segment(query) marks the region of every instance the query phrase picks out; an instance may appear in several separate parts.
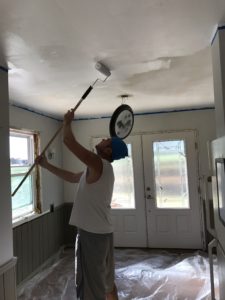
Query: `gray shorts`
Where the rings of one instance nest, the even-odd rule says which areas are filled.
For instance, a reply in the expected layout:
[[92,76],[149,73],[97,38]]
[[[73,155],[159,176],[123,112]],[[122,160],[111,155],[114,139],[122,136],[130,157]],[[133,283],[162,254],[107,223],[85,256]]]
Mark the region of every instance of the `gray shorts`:
[[98,234],[92,233],[79,229],[78,232],[76,242],[76,265],[75,263],[76,268],[75,273],[76,273],[76,277],[77,295],[80,299],[85,300],[104,300],[106,299],[105,295],[113,290],[114,282],[114,266],[113,243],[113,233],[105,234]]

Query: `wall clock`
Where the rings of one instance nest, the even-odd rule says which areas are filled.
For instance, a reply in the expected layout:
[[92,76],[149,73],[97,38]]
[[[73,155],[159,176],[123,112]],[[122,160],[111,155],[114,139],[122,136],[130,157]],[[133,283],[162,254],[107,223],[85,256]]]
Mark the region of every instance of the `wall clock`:
[[130,133],[133,127],[134,121],[134,117],[133,112],[130,106],[125,104],[122,104],[115,110],[111,118],[109,128],[111,137],[115,136],[116,137],[123,139],[125,139]]

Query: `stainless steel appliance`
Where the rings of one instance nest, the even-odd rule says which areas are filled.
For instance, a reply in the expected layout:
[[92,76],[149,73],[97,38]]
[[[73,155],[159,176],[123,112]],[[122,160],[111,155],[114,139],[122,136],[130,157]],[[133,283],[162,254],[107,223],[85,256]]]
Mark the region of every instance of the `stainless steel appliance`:
[[[208,197],[207,202],[207,212],[208,210],[207,226],[209,231],[213,237],[213,240],[208,244],[210,266],[211,280],[211,291],[212,299],[221,300],[225,300],[225,136],[214,140],[211,144],[211,163],[213,175],[211,179],[212,183],[212,205],[210,205],[210,197]],[[213,258],[214,252],[217,256],[218,271],[219,287],[219,296],[216,295],[214,286],[214,269]]]

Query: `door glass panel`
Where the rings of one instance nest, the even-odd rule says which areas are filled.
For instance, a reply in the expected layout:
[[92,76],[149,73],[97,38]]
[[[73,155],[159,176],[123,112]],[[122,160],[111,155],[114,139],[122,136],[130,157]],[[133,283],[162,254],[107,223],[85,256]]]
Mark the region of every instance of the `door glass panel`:
[[180,209],[189,208],[189,198],[187,168],[187,164],[185,144],[185,140],[170,140],[166,141],[159,141],[153,142],[154,163],[154,167],[156,195],[156,204],[157,208],[172,208]]
[[111,206],[114,209],[133,209],[135,208],[134,185],[133,166],[132,155],[131,144],[127,144],[128,150],[128,157],[127,157],[123,159],[114,161],[112,164],[114,172],[115,178],[114,188]]

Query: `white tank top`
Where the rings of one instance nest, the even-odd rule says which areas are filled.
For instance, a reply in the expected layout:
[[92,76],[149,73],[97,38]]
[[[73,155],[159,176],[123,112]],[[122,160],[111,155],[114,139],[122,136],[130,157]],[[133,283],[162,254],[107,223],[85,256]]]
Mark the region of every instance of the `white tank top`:
[[114,176],[113,169],[111,163],[106,160],[102,160],[103,164],[103,168],[101,177],[99,178],[97,182],[89,184],[86,182],[86,178],[87,168],[81,176],[72,210],[70,218],[69,224],[73,225],[88,232],[104,234],[113,232],[113,228],[111,218],[111,206],[110,206],[112,197],[114,182]]

